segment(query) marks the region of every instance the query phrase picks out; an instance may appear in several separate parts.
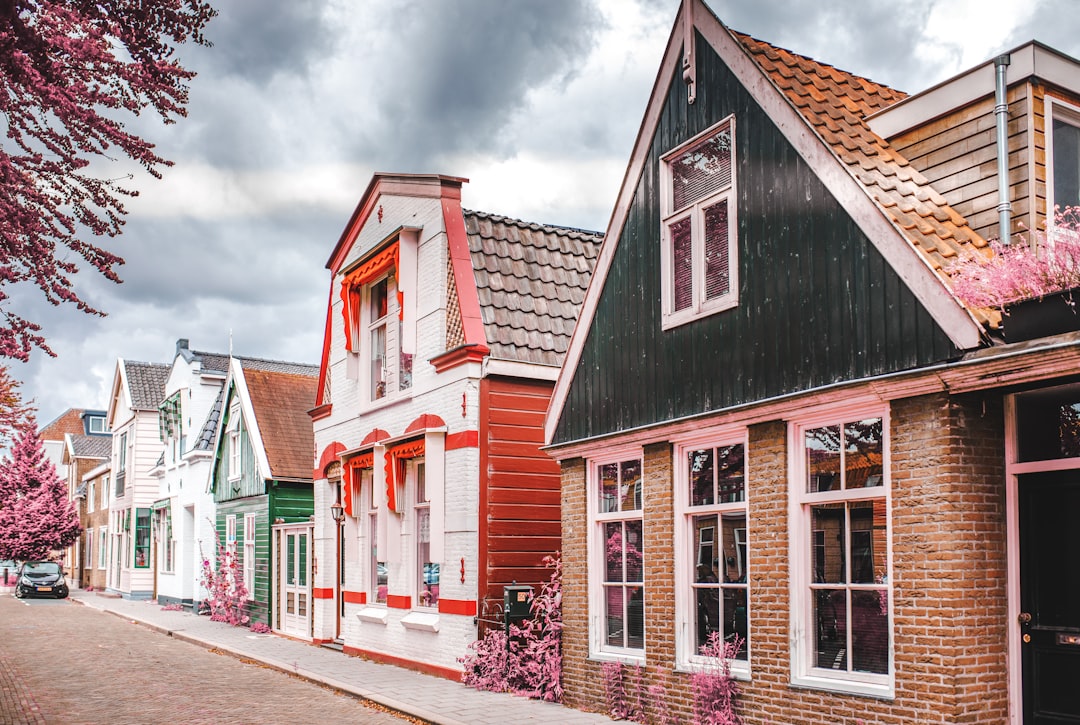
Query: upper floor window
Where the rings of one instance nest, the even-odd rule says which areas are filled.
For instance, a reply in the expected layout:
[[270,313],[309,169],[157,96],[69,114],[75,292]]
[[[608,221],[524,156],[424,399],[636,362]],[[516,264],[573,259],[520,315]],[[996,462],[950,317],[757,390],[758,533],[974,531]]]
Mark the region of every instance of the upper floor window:
[[644,654],[644,567],[642,463],[639,457],[594,464],[591,469],[590,500],[590,600],[593,628],[591,639],[593,653],[603,653],[641,658]]
[[663,327],[667,329],[736,306],[738,299],[734,140],[735,118],[728,118],[663,157],[661,207]]
[[835,420],[822,420],[793,427],[793,443],[799,455],[791,478],[792,494],[798,506],[790,525],[791,551],[800,553],[792,563],[792,631],[799,633],[793,643],[793,681],[801,685],[855,693],[891,695],[893,686],[890,533],[887,417],[879,410]]
[[87,513],[92,513],[95,509],[96,498],[95,481],[96,480],[92,479],[87,482],[86,501]]
[[105,417],[100,415],[87,415],[87,433],[92,434],[104,434],[108,432],[108,429]]
[[1049,172],[1052,197],[1049,201],[1048,216],[1052,222],[1052,211],[1055,206],[1060,208],[1080,206],[1080,109],[1052,98],[1048,98],[1048,113],[1050,129],[1050,145],[1052,149],[1052,164]]
[[733,652],[732,670],[748,676],[748,621],[750,606],[748,582],[749,552],[745,479],[745,446],[743,442],[731,441],[721,445],[696,443],[678,446],[676,452],[678,491],[675,501],[679,511],[676,555],[678,588],[676,595],[676,631],[680,636],[677,645],[679,663],[709,663],[700,652],[713,635],[737,647]]
[[242,415],[238,406],[234,405],[231,409],[228,427],[228,478],[232,480],[240,478],[242,474]]

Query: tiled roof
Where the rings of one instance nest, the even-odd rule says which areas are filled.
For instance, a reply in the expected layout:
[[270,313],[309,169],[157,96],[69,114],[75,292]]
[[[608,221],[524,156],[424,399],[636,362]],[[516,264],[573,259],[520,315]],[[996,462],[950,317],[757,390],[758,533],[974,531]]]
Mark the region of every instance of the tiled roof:
[[319,365],[289,362],[242,356],[233,356],[240,361],[245,371],[256,370],[304,376],[313,375],[318,375]]
[[64,440],[65,434],[80,435],[85,431],[82,419],[83,409],[70,408],[55,419],[40,429],[37,436],[43,440]]
[[[986,248],[987,244],[931,185],[929,181],[885,140],[873,132],[865,120],[867,116],[905,98],[906,94],[794,53],[732,30],[732,34],[777,87],[847,167],[866,192],[951,289],[946,267],[964,252]],[[980,321],[985,321],[984,311],[972,309]]]
[[171,370],[171,365],[165,364],[138,362],[124,360],[129,391],[132,399],[132,407],[137,410],[155,410],[165,396],[165,385]]
[[227,373],[229,364],[229,355],[225,354],[214,353],[192,350],[191,354],[200,361],[201,366],[204,371],[214,371],[223,373]]
[[110,458],[112,446],[111,436],[74,434],[70,436],[72,449],[75,457],[84,458],[101,459]]
[[202,451],[212,451],[217,430],[221,417],[225,392],[225,386],[221,386],[213,404],[201,429],[198,437],[193,446],[193,450]]
[[318,379],[318,367],[305,365],[291,365],[293,371],[268,370],[257,363],[250,368],[245,360],[244,376],[260,434],[270,468],[270,474],[275,479],[311,479],[314,444],[313,428],[307,412],[314,406]]
[[486,337],[493,358],[558,366],[562,364],[597,257],[602,235],[584,230],[532,223],[477,211],[464,211],[464,218]]

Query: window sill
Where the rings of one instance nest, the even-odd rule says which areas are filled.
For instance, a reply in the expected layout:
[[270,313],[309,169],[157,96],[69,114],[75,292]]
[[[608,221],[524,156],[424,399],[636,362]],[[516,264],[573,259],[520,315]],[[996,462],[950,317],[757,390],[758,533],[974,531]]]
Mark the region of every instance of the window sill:
[[407,629],[420,631],[439,632],[439,615],[435,613],[412,611],[401,620],[401,625]]
[[738,307],[738,298],[734,294],[702,304],[700,309],[695,310],[691,308],[674,313],[665,313],[662,318],[662,329],[666,331]]
[[[701,661],[689,662],[679,662],[674,669],[675,672],[687,674],[710,673],[716,673],[720,671],[719,661],[715,660],[710,662]],[[730,673],[733,679],[739,681],[750,682],[752,678],[749,663],[743,660],[730,660]]]
[[379,607],[366,607],[355,614],[357,619],[363,622],[385,625],[387,620],[387,609]]
[[644,652],[639,655],[623,654],[619,654],[607,652],[594,652],[589,653],[588,661],[604,663],[605,662],[616,662],[624,665],[633,666],[641,666],[645,665],[646,660]]
[[854,680],[847,680],[838,678],[812,675],[792,677],[791,687],[821,691],[827,691],[853,695],[859,695],[892,701],[895,697],[894,686],[890,683],[876,683]]

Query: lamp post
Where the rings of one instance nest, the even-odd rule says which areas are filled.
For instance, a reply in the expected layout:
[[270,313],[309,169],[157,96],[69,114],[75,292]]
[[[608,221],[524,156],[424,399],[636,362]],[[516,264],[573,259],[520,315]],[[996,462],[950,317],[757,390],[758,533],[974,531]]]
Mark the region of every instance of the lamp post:
[[339,524],[344,520],[344,510],[342,504],[339,502],[335,502],[330,507],[333,520]]

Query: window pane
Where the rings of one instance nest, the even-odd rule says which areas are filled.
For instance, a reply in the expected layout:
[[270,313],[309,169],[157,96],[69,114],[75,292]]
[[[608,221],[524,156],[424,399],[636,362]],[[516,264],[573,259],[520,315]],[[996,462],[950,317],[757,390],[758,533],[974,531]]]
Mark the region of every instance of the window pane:
[[372,400],[380,399],[386,395],[385,365],[386,345],[386,326],[380,326],[371,330],[371,394]]
[[846,583],[845,504],[840,503],[812,507],[812,545],[815,558],[813,576],[813,583]]
[[606,631],[608,645],[620,647],[624,646],[625,628],[624,590],[622,586],[605,587],[606,609],[606,620],[607,624]]
[[805,437],[808,479],[807,484],[807,492],[812,493],[839,489],[840,449],[840,426],[827,426],[807,431]]
[[723,637],[720,620],[720,598],[721,592],[718,586],[709,586],[696,589],[697,605],[695,620],[695,654],[700,654],[700,648],[707,644],[709,633],[720,632]]
[[720,297],[730,292],[728,204],[726,199],[705,209],[705,298],[712,300]]
[[605,539],[605,551],[606,569],[605,582],[624,582],[623,573],[624,539],[621,522],[609,522],[604,525]]
[[1053,124],[1054,204],[1059,207],[1080,205],[1080,128],[1055,118]]
[[718,474],[717,478],[718,498],[720,503],[728,503],[739,502],[745,500],[744,481],[744,449],[742,444],[717,448],[716,454]]
[[308,557],[307,546],[308,538],[305,534],[298,537],[299,543],[298,571],[297,574],[297,584],[302,587],[307,586],[307,575]]
[[714,503],[714,449],[689,451],[688,458],[691,492],[691,506],[710,505]]
[[371,285],[370,293],[369,322],[373,322],[386,316],[388,312],[388,278],[385,278]]
[[869,419],[845,425],[845,489],[874,487],[883,485],[882,437],[882,419]]
[[642,509],[642,494],[641,490],[642,484],[640,459],[621,463],[622,502],[620,510],[626,511]]
[[403,391],[410,389],[412,385],[413,363],[413,354],[404,352],[405,346],[403,338],[405,334],[404,322],[399,320],[398,330],[399,367],[398,376],[398,388]]
[[678,210],[703,198],[731,184],[731,133],[730,126],[685,152],[672,162],[673,210]]
[[747,602],[747,590],[741,587],[736,588],[727,588],[723,589],[724,607],[724,638],[729,641],[733,640],[737,635],[740,641],[740,647],[734,659],[744,660],[748,659],[747,638],[748,631],[747,618],[748,607]]
[[723,525],[722,530],[723,537],[721,549],[723,558],[723,582],[745,582],[747,573],[747,535],[746,512],[725,513],[722,518]]
[[852,667],[854,671],[888,674],[888,593],[884,590],[878,591],[852,591],[852,621],[851,625],[852,645]]
[[643,587],[626,587],[627,605],[626,609],[627,613],[627,639],[626,646],[632,648],[642,648],[644,643],[644,612]]
[[376,603],[385,604],[387,600],[388,582],[388,569],[385,562],[377,562],[376,569]]
[[691,307],[693,297],[692,225],[690,217],[683,217],[669,226],[672,248],[673,311],[679,311]]
[[817,590],[812,592],[814,605],[815,649],[815,659],[814,666],[829,669],[848,670],[846,594],[844,590]]
[[854,502],[850,504],[852,574],[851,579],[852,583],[883,583],[887,574],[886,562],[886,509],[884,500],[879,499],[874,501]]
[[695,550],[696,582],[719,582],[718,575],[716,569],[717,560],[716,545],[716,539],[718,528],[718,521],[716,515],[692,516]]
[[643,568],[644,548],[642,530],[642,521],[626,521],[625,526],[626,543],[625,548],[626,572],[626,581],[635,582],[643,582]]
[[599,467],[600,485],[599,512],[604,513],[617,511],[619,499],[618,494],[618,464],[607,464]]

